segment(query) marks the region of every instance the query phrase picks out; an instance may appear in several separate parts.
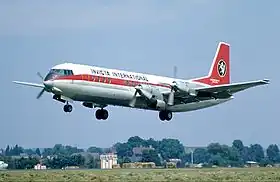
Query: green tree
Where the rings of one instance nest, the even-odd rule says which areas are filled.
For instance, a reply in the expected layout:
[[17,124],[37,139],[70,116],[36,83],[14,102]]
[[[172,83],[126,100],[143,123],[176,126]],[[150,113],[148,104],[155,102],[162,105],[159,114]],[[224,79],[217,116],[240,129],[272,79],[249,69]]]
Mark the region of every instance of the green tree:
[[244,149],[244,146],[242,141],[238,139],[236,140],[234,140],[232,144],[232,147],[237,149],[239,151],[240,155],[241,153]]
[[177,158],[175,159],[179,159],[185,154],[184,147],[180,142],[179,140],[175,139],[163,139],[163,140],[159,142],[159,152],[164,160],[172,159]]
[[24,149],[23,152],[30,156],[31,155],[35,154],[35,152],[31,149]]
[[193,153],[193,159],[195,164],[204,163],[208,163],[209,159],[210,159],[210,155],[207,150],[208,149],[200,148],[196,148]]
[[39,148],[38,147],[35,151],[35,153],[39,156],[41,156],[41,153]]
[[220,166],[224,166],[228,165],[227,161],[218,153],[214,155],[211,155],[211,157],[209,161],[210,164]]
[[5,153],[6,156],[10,156],[10,148],[9,144],[6,148]]
[[117,154],[120,158],[127,157],[131,157],[132,155],[133,154],[131,145],[130,145],[126,143],[119,143],[115,145],[117,153]]
[[129,138],[127,143],[130,147],[134,148],[135,147],[145,146],[146,145],[146,141],[140,137],[138,136],[134,136]]
[[149,138],[146,142],[146,146],[151,146],[155,149],[158,150],[159,146],[159,142],[151,138]]
[[99,153],[99,154],[103,153],[103,150],[101,148],[97,147],[96,147],[92,146],[94,147],[89,147],[87,150],[87,152],[94,153]]
[[156,151],[154,150],[143,150],[142,155],[142,162],[154,162],[157,166],[161,165],[160,159]]
[[268,146],[267,150],[267,154],[268,160],[272,163],[280,162],[279,161],[280,159],[279,150],[278,146],[276,144],[272,144]]
[[216,155],[223,152],[222,147],[219,143],[210,143],[207,147],[207,149],[208,153],[212,155]]
[[248,155],[249,160],[253,161],[260,162],[264,160],[264,151],[261,145],[259,144],[253,144],[255,145],[251,145],[249,149],[249,157]]
[[93,156],[90,156],[88,162],[86,163],[86,167],[90,169],[96,168],[100,168],[100,159],[92,157]]
[[45,157],[53,155],[53,153],[52,148],[44,148],[43,152],[42,153],[43,157]]

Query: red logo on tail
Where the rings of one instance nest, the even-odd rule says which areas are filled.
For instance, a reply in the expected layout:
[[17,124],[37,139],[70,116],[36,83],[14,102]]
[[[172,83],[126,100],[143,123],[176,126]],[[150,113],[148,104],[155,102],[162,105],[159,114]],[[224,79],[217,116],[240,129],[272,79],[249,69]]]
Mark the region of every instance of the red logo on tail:
[[213,60],[211,68],[209,72],[208,76],[201,78],[196,79],[193,81],[199,82],[210,85],[217,85],[226,84],[230,83],[230,67],[229,50],[230,46],[226,43],[220,42],[216,51],[216,54]]

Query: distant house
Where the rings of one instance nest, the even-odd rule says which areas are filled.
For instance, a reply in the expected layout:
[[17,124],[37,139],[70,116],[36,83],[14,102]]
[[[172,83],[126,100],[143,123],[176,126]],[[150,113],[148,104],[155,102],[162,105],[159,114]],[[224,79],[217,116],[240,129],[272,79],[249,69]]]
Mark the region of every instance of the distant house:
[[39,164],[38,164],[34,166],[34,169],[37,170],[43,170],[47,169],[45,165]]
[[117,155],[113,153],[108,153],[106,154],[100,155],[100,164],[101,169],[112,169],[116,164],[117,166]]

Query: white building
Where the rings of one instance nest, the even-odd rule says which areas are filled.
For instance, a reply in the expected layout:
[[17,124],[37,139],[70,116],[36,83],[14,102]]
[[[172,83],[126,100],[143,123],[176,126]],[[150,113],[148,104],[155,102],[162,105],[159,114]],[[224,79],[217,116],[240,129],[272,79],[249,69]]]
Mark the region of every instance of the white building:
[[34,169],[37,170],[42,170],[46,169],[46,166],[41,164],[38,164],[34,166]]
[[8,164],[7,164],[2,161],[0,161],[0,170],[5,169],[8,167]]
[[108,153],[110,154],[100,155],[101,165],[101,169],[112,169],[113,167],[113,165],[117,165],[117,156],[116,154]]

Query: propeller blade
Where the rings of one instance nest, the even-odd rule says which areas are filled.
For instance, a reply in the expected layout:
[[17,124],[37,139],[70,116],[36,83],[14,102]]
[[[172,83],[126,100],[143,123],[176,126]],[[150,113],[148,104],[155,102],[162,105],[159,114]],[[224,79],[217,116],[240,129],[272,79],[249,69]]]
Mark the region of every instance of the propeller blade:
[[168,99],[168,103],[167,104],[171,106],[172,105],[174,105],[174,90],[172,89],[169,95]]
[[40,72],[37,72],[37,74],[43,81],[44,79]]
[[42,89],[40,93],[37,95],[37,99],[39,99],[43,94],[45,90],[46,89]]
[[136,91],[132,98],[132,99],[129,104],[131,107],[135,107],[136,100],[137,98],[136,99],[137,93],[137,91]]

